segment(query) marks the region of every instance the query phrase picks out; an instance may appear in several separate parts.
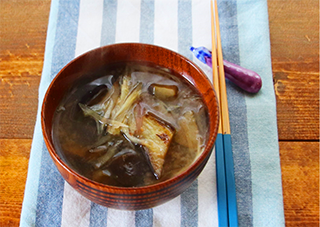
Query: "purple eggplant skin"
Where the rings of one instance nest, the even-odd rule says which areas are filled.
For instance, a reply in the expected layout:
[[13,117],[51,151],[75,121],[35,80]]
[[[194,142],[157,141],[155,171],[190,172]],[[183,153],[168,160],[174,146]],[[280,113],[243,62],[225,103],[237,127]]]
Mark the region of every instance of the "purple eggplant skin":
[[237,85],[244,90],[250,93],[256,93],[260,90],[262,86],[262,82],[261,77],[255,72],[251,70],[247,69],[246,69],[240,66],[229,62],[224,60],[223,62],[224,64],[225,77]]

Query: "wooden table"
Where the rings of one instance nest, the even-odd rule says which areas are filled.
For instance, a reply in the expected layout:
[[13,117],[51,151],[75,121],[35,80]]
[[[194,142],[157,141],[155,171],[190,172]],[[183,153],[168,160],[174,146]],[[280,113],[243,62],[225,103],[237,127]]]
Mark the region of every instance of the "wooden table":
[[[268,0],[273,74],[275,91],[277,102],[277,111],[284,203],[286,226],[319,226],[319,0]],[[18,226],[19,222],[27,173],[28,163],[38,103],[38,87],[40,80],[44,57],[44,52],[50,4],[50,0],[25,0],[15,1],[1,0],[0,6],[0,117],[0,226]]]

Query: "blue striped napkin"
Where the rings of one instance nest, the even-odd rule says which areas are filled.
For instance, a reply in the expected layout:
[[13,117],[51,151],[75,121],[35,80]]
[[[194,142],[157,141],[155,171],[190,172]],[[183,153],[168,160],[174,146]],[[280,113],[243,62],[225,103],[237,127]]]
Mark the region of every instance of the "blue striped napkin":
[[[44,66],[39,91],[39,106],[31,152],[20,226],[55,226],[82,227],[109,226],[218,226],[218,216],[215,163],[215,156],[212,155],[205,169],[191,187],[180,196],[167,203],[153,209],[138,211],[122,211],[103,207],[91,202],[80,195],[67,184],[59,174],[48,153],[42,137],[40,119],[40,109],[46,89],[58,71],[72,59],[89,50],[103,45],[122,42],[139,42],[155,44],[174,50],[196,62],[211,79],[211,69],[194,58],[189,50],[190,46],[204,46],[211,48],[210,0],[59,0],[52,0],[47,36]],[[224,56],[226,60],[254,70],[261,75],[263,82],[263,89],[257,95],[249,95],[227,82],[232,142],[234,155],[236,187],[239,225],[247,227],[254,226],[284,226],[283,206],[276,119],[276,106],[272,80],[267,7],[267,0],[218,0]]]

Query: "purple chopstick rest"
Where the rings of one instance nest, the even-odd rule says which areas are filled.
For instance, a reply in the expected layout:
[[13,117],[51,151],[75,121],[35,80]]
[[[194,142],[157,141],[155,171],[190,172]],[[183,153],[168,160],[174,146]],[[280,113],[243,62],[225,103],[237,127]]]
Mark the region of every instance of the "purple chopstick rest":
[[[225,77],[244,90],[250,93],[256,93],[261,89],[262,83],[261,77],[255,72],[224,60],[223,62],[224,64]],[[211,67],[212,67],[212,56],[211,51],[204,47],[197,47],[199,48],[190,47],[190,49],[197,58],[202,62],[206,64]]]

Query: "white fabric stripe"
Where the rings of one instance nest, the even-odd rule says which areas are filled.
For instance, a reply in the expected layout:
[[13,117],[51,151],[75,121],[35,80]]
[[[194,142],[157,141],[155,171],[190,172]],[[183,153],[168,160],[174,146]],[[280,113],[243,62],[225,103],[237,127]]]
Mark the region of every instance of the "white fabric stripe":
[[[178,0],[155,0],[155,9],[154,16],[155,14],[154,37],[154,44],[176,51],[178,51]],[[181,222],[181,201],[180,196],[164,204],[153,209],[153,224],[155,227],[162,226],[180,226]]]
[[[216,179],[215,150],[213,150],[210,158],[204,169],[198,178],[198,186],[199,184],[198,193],[198,226],[218,226],[218,211],[217,196]],[[198,47],[202,46],[209,47],[211,46],[211,21],[210,0],[205,1],[201,0],[193,0],[192,5],[192,17],[193,39],[192,37],[194,47]],[[196,57],[193,57],[193,61],[205,72],[207,76],[212,83],[212,69],[198,60]]]
[[119,42],[139,42],[140,30],[140,4],[141,6],[140,0],[128,1],[130,0],[120,0],[118,1],[117,10],[116,35],[115,39],[116,39],[117,44]]
[[[193,34],[192,32],[193,38],[192,36],[193,47],[197,48],[198,47],[202,46],[207,47],[207,48],[212,46],[211,39],[211,17],[210,4],[210,0],[193,0],[192,3],[192,24]],[[204,71],[211,82],[213,83],[212,78],[212,69],[208,66],[203,63],[195,57],[193,57],[193,61]]]
[[153,209],[153,226],[156,227],[167,227],[165,226],[175,227],[180,226],[181,222],[181,209],[180,200],[181,202],[180,196],[179,196],[174,199],[162,205],[158,206]]
[[198,178],[198,186],[199,184],[198,193],[198,226],[218,226],[218,211],[216,183],[216,177],[215,152],[214,150],[204,169]]
[[176,51],[178,51],[178,0],[155,0],[155,15],[154,38],[154,44]]
[[[36,221],[37,200],[38,192],[39,179],[40,175],[41,163],[43,144],[44,143],[42,135],[41,124],[41,104],[38,107],[34,135],[33,133],[33,138],[29,162],[27,180],[25,188],[25,192],[21,214],[20,223],[20,227],[30,226],[34,226]],[[57,25],[58,7],[59,2],[54,0],[51,3],[50,14],[46,41],[45,62],[44,62],[38,97],[39,103],[42,103],[46,90],[50,83],[50,79],[52,56]]]
[[110,227],[122,227],[135,226],[135,212],[133,211],[129,211],[113,209],[108,209],[107,222],[107,226]]
[[[78,26],[77,42],[76,44],[75,57],[76,57],[92,49],[99,47],[100,43],[102,22],[103,0],[98,0],[94,1],[88,0],[81,0],[80,4]],[[65,182],[64,191],[61,226],[70,227],[74,226],[77,227],[88,227],[90,224],[90,214],[91,202],[87,199],[82,196],[72,188]]]
[[91,202],[87,199],[82,196],[76,191],[67,183],[65,183],[64,190],[64,197],[62,210],[62,214],[61,227],[88,227],[90,224],[90,211],[91,205],[90,207]]
[[103,0],[97,0],[93,1],[89,0],[81,0],[80,5],[77,40],[75,53],[75,57],[76,57],[92,49],[96,48],[100,46],[101,32],[102,23],[103,5]]
[[[140,0],[135,0],[134,2],[127,0],[118,0],[117,9],[116,30],[115,43],[128,42],[138,42],[140,34]],[[113,209],[108,209],[107,216],[107,227],[120,227],[135,226],[135,211],[128,211]]]

